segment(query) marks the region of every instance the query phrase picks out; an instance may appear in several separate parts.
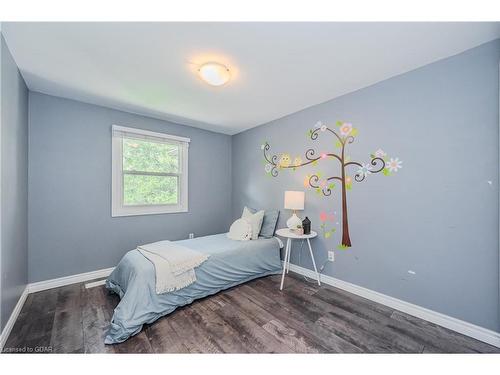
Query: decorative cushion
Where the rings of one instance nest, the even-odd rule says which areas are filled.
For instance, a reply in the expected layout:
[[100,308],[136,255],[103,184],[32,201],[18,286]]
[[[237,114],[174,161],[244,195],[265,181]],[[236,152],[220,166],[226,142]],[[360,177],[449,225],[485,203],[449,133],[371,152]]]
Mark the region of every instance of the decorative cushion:
[[227,232],[227,237],[233,240],[244,241],[250,240],[252,236],[252,226],[248,220],[244,219],[237,219],[231,226],[228,233]]
[[[279,210],[266,210],[264,214],[263,222],[260,231],[260,236],[266,238],[272,238],[274,235],[278,220],[280,212]],[[258,211],[252,208],[249,209],[251,213],[255,213]]]
[[262,210],[255,213],[253,213],[246,207],[244,207],[243,213],[241,218],[244,219],[248,220],[252,227],[252,240],[254,240],[258,239],[262,224],[264,215],[264,211]]

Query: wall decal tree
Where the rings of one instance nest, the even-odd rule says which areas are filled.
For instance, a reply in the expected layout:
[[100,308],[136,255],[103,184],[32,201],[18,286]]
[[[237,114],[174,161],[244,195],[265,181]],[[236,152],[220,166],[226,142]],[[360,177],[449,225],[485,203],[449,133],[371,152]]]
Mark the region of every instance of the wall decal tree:
[[347,191],[352,189],[352,177],[348,175],[348,168],[354,166],[358,168],[353,178],[357,182],[363,182],[368,175],[382,172],[386,177],[402,168],[402,162],[397,158],[389,158],[383,150],[379,149],[374,153],[370,155],[370,162],[364,163],[350,160],[346,153],[346,146],[353,143],[358,132],[350,123],[340,121],[336,122],[337,129],[333,129],[321,122],[317,123],[315,129],[309,130],[308,135],[311,140],[317,140],[320,133],[329,133],[335,137],[338,152],[323,152],[319,154],[311,148],[304,153],[305,161],[298,155],[293,161],[290,153],[284,153],[279,156],[275,154],[270,155],[270,146],[267,141],[260,147],[263,151],[266,164],[265,171],[273,177],[277,177],[280,169],[290,169],[294,170],[309,165],[316,166],[320,160],[335,159],[340,165],[340,176],[330,176],[323,178],[321,172],[306,176],[304,185],[314,188],[316,192],[325,196],[330,196],[337,180],[341,187],[342,225],[342,233],[341,248],[347,248],[352,246],[349,230],[347,199]]

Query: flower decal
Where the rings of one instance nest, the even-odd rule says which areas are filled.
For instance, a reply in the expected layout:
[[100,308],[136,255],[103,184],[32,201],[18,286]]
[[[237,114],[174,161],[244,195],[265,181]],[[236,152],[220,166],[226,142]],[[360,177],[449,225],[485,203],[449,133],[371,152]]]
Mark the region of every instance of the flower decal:
[[396,172],[400,169],[402,168],[402,161],[399,160],[399,158],[390,158],[389,162],[386,165],[390,172]]
[[345,180],[346,184],[351,184],[352,182],[352,178],[350,176],[346,176]]
[[264,150],[265,148],[265,144],[262,144],[261,146],[261,150]]
[[332,222],[335,221],[335,216],[333,214],[329,214],[326,212],[322,211],[321,213],[320,211],[320,221],[322,222],[326,222],[328,220]]
[[272,169],[272,165],[271,164],[267,164],[266,163],[265,168],[266,173],[270,173]]
[[328,239],[329,238],[331,237],[336,230],[333,226],[329,230],[327,227],[327,221],[331,221],[331,222],[335,221],[335,219],[334,215],[328,213],[323,211],[324,212],[320,212],[320,219],[321,223],[320,228],[322,229],[324,238]]
[[310,176],[308,175],[306,175],[303,181],[303,186],[306,188],[310,187],[309,182]]
[[352,124],[348,123],[343,123],[340,127],[339,131],[342,136],[347,136],[351,133],[352,129],[353,129]]
[[383,159],[386,155],[387,157],[387,153],[383,151],[383,150],[379,148],[375,153],[375,157],[381,158]]
[[322,132],[326,131],[327,127],[326,125],[322,125],[320,128],[320,129]]
[[358,169],[357,173],[360,175],[363,175],[365,178],[370,172],[371,174],[372,166],[369,164],[362,164],[362,166]]

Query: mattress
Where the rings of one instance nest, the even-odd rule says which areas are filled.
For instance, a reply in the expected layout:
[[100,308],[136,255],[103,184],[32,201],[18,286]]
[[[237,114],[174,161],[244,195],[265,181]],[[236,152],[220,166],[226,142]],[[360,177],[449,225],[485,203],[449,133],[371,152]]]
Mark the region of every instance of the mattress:
[[276,238],[265,239],[261,238],[249,241],[237,241],[227,238],[226,233],[192,239],[177,241],[180,245],[211,255],[205,262],[195,269],[197,281],[189,286],[179,290],[162,294],[156,294],[155,287],[155,270],[153,264],[138,251],[134,250],[127,252],[106,281],[106,287],[120,296],[121,300],[115,309],[105,340],[106,344],[120,343],[141,331],[143,324],[149,324],[172,312],[178,307],[188,304],[195,300],[259,277],[280,273],[282,268],[280,258],[280,241]]

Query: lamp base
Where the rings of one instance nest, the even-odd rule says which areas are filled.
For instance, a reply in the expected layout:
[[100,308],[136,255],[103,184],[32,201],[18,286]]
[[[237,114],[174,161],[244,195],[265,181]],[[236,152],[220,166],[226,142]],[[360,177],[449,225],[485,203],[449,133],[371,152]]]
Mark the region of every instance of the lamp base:
[[288,228],[294,230],[302,226],[302,221],[294,212],[293,215],[288,219],[286,223]]

